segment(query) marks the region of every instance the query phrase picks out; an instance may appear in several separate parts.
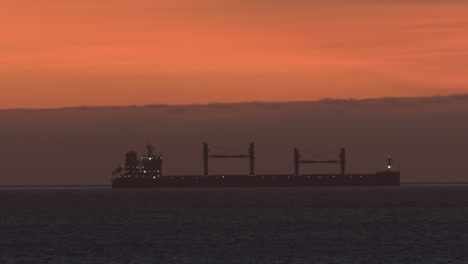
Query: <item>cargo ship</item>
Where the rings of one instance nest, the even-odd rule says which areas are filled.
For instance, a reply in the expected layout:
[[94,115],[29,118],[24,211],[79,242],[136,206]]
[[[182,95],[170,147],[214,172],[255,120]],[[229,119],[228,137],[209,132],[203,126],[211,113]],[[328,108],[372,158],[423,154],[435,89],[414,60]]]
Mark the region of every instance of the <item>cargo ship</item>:
[[[294,147],[294,173],[288,174],[256,174],[255,169],[255,145],[253,141],[248,148],[248,152],[244,154],[217,154],[211,152],[207,143],[203,143],[203,174],[197,175],[163,175],[162,170],[162,164],[163,158],[162,154],[155,155],[152,143],[147,144],[147,154],[139,158],[135,151],[127,152],[125,158],[125,165],[119,165],[112,173],[111,180],[112,188],[168,188],[191,187],[298,187],[321,186],[400,186],[400,172],[392,170],[393,160],[388,156],[386,170],[374,173],[360,173],[346,174],[346,149],[341,147],[337,159],[319,160],[302,159],[299,149]],[[209,160],[214,159],[228,159],[226,158],[237,159],[241,158],[249,159],[250,173],[245,175],[214,175],[209,173]],[[335,174],[300,174],[300,167],[307,164],[336,164],[340,166],[340,172]]]

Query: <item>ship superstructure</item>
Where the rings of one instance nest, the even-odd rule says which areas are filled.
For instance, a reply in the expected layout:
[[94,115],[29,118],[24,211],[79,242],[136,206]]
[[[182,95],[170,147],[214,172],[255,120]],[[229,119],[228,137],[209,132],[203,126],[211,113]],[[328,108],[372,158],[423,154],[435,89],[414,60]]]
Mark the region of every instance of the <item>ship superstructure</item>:
[[[147,147],[148,153],[139,160],[136,152],[131,151],[126,154],[125,166],[121,165],[112,173],[112,188],[146,188],[169,187],[173,188],[182,187],[294,187],[317,186],[400,186],[400,172],[392,170],[393,159],[388,155],[386,170],[374,173],[360,173],[346,174],[346,149],[341,147],[337,159],[303,159],[298,148],[294,148],[294,173],[288,174],[257,174],[255,170],[255,143],[251,142],[246,153],[217,153],[211,152],[208,144],[203,142],[203,174],[197,175],[162,175],[162,154],[154,155],[154,146],[148,142]],[[209,173],[209,159],[243,159],[249,159],[249,174],[243,175],[214,175]],[[300,167],[309,164],[338,164],[341,172],[332,174],[300,174]]]
[[133,151],[127,152],[125,158],[125,165],[119,165],[116,169],[112,174],[112,179],[119,178],[130,182],[133,180],[140,180],[150,179],[154,180],[162,177],[162,154],[156,155],[154,153],[154,148],[153,144],[148,142],[146,148],[147,150],[147,154],[142,156],[139,160],[137,152]]

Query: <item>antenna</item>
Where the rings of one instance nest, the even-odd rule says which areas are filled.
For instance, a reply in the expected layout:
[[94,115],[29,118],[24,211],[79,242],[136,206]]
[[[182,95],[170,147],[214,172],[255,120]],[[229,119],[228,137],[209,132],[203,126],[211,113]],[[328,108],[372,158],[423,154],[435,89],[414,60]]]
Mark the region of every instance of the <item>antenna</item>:
[[148,156],[153,156],[154,147],[152,143],[151,144],[148,138],[147,140],[147,144],[146,148],[148,151]]

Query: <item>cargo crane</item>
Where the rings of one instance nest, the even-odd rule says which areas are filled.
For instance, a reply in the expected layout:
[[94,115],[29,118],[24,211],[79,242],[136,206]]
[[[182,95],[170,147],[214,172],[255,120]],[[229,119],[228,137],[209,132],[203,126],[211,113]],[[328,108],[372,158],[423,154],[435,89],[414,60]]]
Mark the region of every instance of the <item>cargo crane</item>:
[[346,151],[344,147],[340,149],[339,159],[335,160],[309,160],[301,159],[301,156],[298,148],[294,148],[294,160],[295,172],[295,176],[300,176],[299,169],[300,164],[340,164],[341,170],[341,176],[345,176],[346,155]]
[[214,154],[210,152],[209,146],[207,143],[203,143],[203,160],[204,174],[203,174],[206,178],[209,174],[209,159],[216,159],[235,158],[233,159],[240,158],[249,158],[250,172],[249,176],[255,176],[255,147],[254,142],[250,142],[248,150],[248,154]]

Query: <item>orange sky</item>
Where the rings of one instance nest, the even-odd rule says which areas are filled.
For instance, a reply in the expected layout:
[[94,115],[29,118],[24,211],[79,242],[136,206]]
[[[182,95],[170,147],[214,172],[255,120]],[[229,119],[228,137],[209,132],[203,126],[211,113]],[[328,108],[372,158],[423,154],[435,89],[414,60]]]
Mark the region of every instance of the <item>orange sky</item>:
[[221,102],[314,100],[326,97],[354,98],[468,93],[468,5],[461,1],[412,0],[380,1],[359,0],[355,1],[334,0],[320,1],[308,0],[86,0],[74,1],[62,0],[2,0],[0,12],[0,108],[35,108],[89,105],[174,104]]

